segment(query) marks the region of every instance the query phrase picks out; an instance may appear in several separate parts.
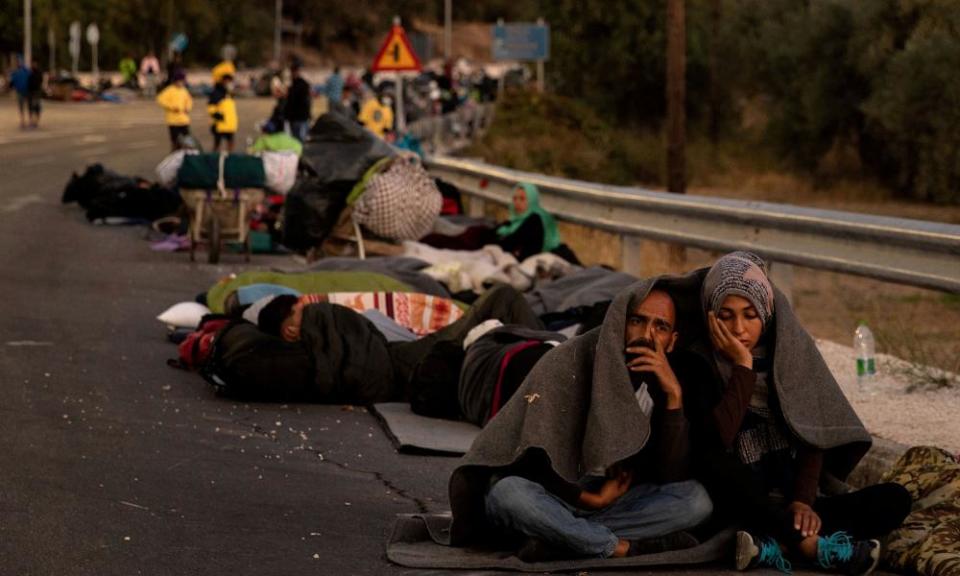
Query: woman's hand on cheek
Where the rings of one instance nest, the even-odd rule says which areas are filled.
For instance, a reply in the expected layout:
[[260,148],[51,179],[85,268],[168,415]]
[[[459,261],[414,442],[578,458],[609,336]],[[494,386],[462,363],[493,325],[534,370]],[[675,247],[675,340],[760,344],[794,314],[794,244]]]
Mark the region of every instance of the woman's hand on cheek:
[[708,314],[708,325],[710,337],[714,347],[735,364],[743,366],[749,369],[752,369],[753,360],[751,352],[738,340],[733,335],[722,322],[718,319],[712,310]]

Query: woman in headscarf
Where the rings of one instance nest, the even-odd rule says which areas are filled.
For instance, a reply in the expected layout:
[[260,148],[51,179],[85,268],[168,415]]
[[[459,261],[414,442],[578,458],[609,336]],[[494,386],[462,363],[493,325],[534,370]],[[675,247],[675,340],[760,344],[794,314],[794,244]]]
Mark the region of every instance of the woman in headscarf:
[[514,189],[513,201],[509,208],[509,220],[497,228],[496,232],[499,239],[499,245],[507,252],[511,253],[521,261],[531,256],[544,252],[550,252],[561,246],[560,236],[555,219],[540,206],[538,188],[533,184],[521,182]]
[[776,296],[762,259],[752,253],[736,252],[722,256],[704,276],[701,295],[710,344],[700,343],[703,369],[686,376],[697,389],[697,403],[687,403],[691,418],[701,421],[701,478],[717,505],[720,520],[737,524],[744,530],[737,533],[736,567],[740,570],[759,565],[790,572],[788,557],[815,562],[820,568],[840,570],[849,574],[867,574],[875,568],[880,554],[879,538],[900,525],[910,510],[910,495],[900,484],[882,484],[835,496],[818,495],[821,476],[845,477],[865,452],[871,440],[830,373],[811,338],[800,325],[786,301]]

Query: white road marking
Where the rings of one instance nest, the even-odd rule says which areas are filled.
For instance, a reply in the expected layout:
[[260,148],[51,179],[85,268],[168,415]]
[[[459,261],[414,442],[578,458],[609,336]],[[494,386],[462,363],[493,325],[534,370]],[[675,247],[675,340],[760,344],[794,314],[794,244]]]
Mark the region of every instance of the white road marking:
[[53,346],[53,342],[41,341],[23,340],[21,341],[9,341],[5,343],[7,346],[16,347],[40,347]]
[[162,141],[140,141],[129,144],[125,148],[136,149],[144,149],[153,147],[165,143]]
[[31,204],[43,203],[44,201],[38,194],[32,194],[19,197],[13,199],[3,208],[3,212],[8,213],[16,212]]
[[81,138],[81,143],[103,143],[107,141],[107,136],[100,134],[87,134]]

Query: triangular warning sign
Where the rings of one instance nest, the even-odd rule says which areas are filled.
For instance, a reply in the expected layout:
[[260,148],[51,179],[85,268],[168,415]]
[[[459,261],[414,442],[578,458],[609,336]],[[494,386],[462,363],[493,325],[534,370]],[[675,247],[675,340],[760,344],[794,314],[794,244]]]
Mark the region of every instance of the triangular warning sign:
[[422,67],[420,62],[409,41],[402,26],[394,25],[375,58],[371,70],[375,72],[386,71],[419,71]]

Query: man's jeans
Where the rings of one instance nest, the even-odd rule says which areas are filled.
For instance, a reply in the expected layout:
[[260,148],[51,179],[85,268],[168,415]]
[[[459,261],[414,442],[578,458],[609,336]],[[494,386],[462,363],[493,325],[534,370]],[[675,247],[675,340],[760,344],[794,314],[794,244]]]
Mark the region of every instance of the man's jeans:
[[290,121],[289,123],[291,135],[303,144],[306,140],[310,125],[309,119],[304,121]]
[[708,518],[712,512],[712,502],[701,484],[692,480],[662,485],[652,484],[637,484],[607,508],[595,511],[584,511],[574,508],[549,492],[542,485],[517,476],[510,476],[502,479],[492,486],[485,499],[486,516],[494,526],[517,532],[569,550],[578,556],[589,557],[611,557],[619,539],[637,540],[655,537],[694,527]]

